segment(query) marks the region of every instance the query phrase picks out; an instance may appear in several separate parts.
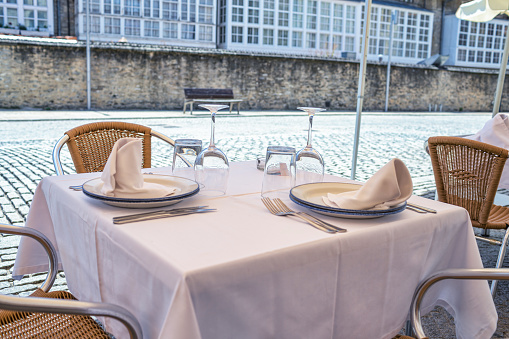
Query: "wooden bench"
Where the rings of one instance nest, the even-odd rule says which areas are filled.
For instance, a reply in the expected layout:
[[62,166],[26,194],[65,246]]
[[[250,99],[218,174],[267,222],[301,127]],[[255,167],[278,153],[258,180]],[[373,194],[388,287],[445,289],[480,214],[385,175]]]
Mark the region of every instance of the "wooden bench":
[[223,89],[201,88],[184,88],[185,100],[184,104],[183,113],[184,115],[186,112],[186,106],[190,104],[190,113],[192,116],[193,110],[193,103],[229,103],[230,107],[229,111],[231,114],[234,103],[238,104],[237,105],[237,114],[240,114],[239,108],[239,104],[244,99],[235,99],[232,89]]

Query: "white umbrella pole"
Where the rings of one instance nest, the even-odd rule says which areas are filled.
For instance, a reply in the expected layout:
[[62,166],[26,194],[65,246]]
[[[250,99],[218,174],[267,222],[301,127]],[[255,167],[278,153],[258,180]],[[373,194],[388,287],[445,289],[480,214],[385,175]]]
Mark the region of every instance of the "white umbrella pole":
[[364,31],[362,49],[362,57],[359,70],[358,91],[357,99],[356,120],[353,153],[351,175],[351,179],[354,180],[355,179],[357,160],[361,119],[363,100],[364,94],[365,76],[367,57],[367,52],[369,33],[369,29],[371,9],[371,0],[365,0],[365,10]]
[[497,85],[494,102],[492,117],[494,117],[499,111],[504,83],[505,76],[506,72],[506,68],[509,56],[509,26],[507,29],[505,45],[499,74]]

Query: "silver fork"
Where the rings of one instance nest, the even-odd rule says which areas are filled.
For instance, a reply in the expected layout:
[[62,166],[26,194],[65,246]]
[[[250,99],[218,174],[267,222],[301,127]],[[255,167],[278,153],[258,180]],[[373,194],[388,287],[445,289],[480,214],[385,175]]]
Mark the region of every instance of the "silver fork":
[[347,232],[347,230],[343,228],[333,225],[322,220],[308,213],[302,212],[294,211],[287,206],[281,199],[277,198],[273,200],[275,201],[275,203],[279,206],[282,211],[289,213],[294,213],[298,215],[305,216],[309,217],[318,222],[322,224],[328,228],[335,230],[337,232],[342,233]]
[[270,212],[275,215],[280,216],[295,216],[300,218],[305,221],[312,226],[322,231],[329,233],[336,233],[336,231],[328,228],[323,225],[301,215],[299,215],[295,213],[291,213],[282,211],[268,198],[263,197],[262,200],[263,203]]

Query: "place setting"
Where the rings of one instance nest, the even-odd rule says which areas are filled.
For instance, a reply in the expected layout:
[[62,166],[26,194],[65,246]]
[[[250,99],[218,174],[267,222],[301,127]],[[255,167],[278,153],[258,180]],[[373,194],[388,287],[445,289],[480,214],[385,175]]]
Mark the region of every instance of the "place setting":
[[295,204],[312,212],[332,217],[354,219],[368,219],[394,215],[402,212],[406,209],[419,213],[436,213],[435,210],[408,202],[413,192],[413,185],[410,173],[405,164],[400,159],[394,158],[384,165],[363,184],[334,182],[323,182],[324,172],[324,160],[318,151],[312,147],[312,127],[314,115],[325,109],[309,107],[298,107],[308,113],[309,121],[308,137],[306,146],[297,153],[293,147],[283,146],[268,146],[265,161],[258,161],[258,169],[263,164],[264,174],[261,195],[263,204],[272,214],[280,216],[293,216],[301,218],[312,226],[328,233],[346,232],[346,230],[321,220],[309,213],[293,211],[284,204],[282,199],[289,199]]

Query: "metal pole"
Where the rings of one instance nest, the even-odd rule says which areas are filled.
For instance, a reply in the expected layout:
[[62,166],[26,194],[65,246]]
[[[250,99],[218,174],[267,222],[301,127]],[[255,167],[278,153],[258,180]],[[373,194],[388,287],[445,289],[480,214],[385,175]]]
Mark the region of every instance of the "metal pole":
[[391,13],[391,16],[390,33],[388,63],[387,67],[386,86],[386,93],[385,108],[385,112],[389,111],[388,110],[389,91],[390,79],[391,60],[392,52],[393,32],[393,28],[396,18],[397,14],[398,16],[398,11],[394,11],[396,12]]
[[83,0],[86,1],[86,65],[87,99],[87,109],[91,111],[91,91],[90,68],[90,9],[89,0]]
[[493,111],[492,116],[493,117],[499,112],[501,100],[502,91],[503,91],[504,82],[506,71],[507,64],[509,56],[509,27],[507,27],[506,38],[504,50],[498,79],[496,91],[495,95]]
[[363,101],[365,80],[365,75],[367,56],[367,52],[369,32],[369,28],[371,8],[371,0],[365,0],[365,9],[364,32],[362,50],[362,58],[360,64],[359,71],[358,90],[357,101],[356,120],[352,162],[351,179],[355,179],[357,159],[361,118]]

